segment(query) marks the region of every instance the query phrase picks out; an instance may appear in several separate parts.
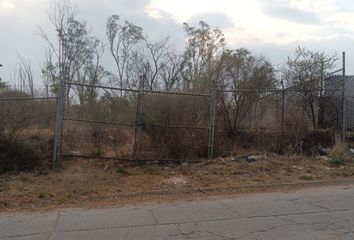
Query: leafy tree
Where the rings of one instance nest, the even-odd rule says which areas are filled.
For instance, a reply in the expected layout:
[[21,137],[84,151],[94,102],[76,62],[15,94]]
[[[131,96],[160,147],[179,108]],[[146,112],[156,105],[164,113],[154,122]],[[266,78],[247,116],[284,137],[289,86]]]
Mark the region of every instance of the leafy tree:
[[49,49],[46,53],[45,56],[45,60],[42,67],[41,74],[42,72],[43,83],[45,87],[45,93],[47,97],[49,96],[49,92],[56,93],[58,93],[59,74],[58,71],[59,70],[58,63],[55,63],[53,59],[53,51]]
[[[92,59],[94,50],[99,43],[97,39],[91,35],[87,28],[86,22],[76,20],[77,14],[76,8],[71,5],[69,0],[55,1],[54,4],[49,15],[49,18],[57,34],[57,38],[56,41],[51,41],[43,29],[39,28],[39,35],[46,40],[49,45],[52,56],[47,63],[45,63],[43,70],[43,75],[53,81],[51,85],[53,90],[57,90],[58,81],[63,81],[70,82],[74,81],[74,76],[86,63]],[[66,90],[67,100],[68,102],[71,86],[69,83]],[[57,76],[53,76],[54,72]]]
[[[85,63],[82,68],[78,69],[74,77],[74,82],[77,82],[83,84],[96,85],[100,85],[101,80],[107,75],[107,73],[104,68],[101,64],[101,59],[104,53],[104,47],[102,43],[96,47],[93,51],[92,57],[87,61]],[[80,105],[83,106],[87,104],[91,104],[97,101],[98,95],[96,88],[92,87],[80,86],[76,86],[74,89],[78,96]]]
[[226,43],[223,32],[217,28],[211,29],[209,25],[203,21],[200,21],[198,27],[194,27],[184,22],[184,29],[187,36],[187,44],[184,56],[184,60],[185,62],[183,70],[183,76],[185,83],[185,88],[190,89],[197,89],[204,90],[209,89],[213,80],[214,69],[216,61],[221,54]]
[[[138,46],[144,38],[143,37],[143,29],[126,20],[124,21],[120,21],[120,17],[117,15],[113,15],[108,18],[106,29],[106,34],[108,42],[108,46],[110,53],[114,59],[117,70],[117,74],[112,74],[117,81],[117,85],[122,88],[126,87],[130,87],[136,84],[138,78],[138,74],[134,74],[134,67],[136,62],[138,58],[139,51]],[[121,96],[123,93],[121,90]]]
[[7,83],[3,81],[1,77],[0,78],[0,90],[5,89],[9,87]]

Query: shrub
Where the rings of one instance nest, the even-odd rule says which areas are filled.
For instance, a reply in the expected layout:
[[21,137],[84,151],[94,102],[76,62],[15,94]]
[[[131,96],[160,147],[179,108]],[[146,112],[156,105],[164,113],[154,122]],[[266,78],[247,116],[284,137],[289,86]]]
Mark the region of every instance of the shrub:
[[144,129],[141,146],[141,152],[145,152],[146,157],[169,158],[186,159],[202,157],[206,157],[207,153],[207,141],[208,131],[203,129],[181,128],[181,126],[196,127],[208,127],[209,123],[209,107],[210,103],[208,98],[181,96],[151,95],[145,95],[144,100],[143,129]]
[[294,144],[298,144],[306,135],[309,131],[308,120],[307,122],[306,117],[304,114],[298,107],[291,105],[286,109],[284,120],[285,138],[290,138],[293,142]]
[[0,136],[0,173],[10,172],[31,171],[39,167],[40,165],[41,156],[35,151],[33,147],[19,140],[14,139],[16,140],[8,139]]
[[328,129],[320,130],[322,129],[318,129],[316,130],[310,131],[306,133],[305,137],[303,139],[303,151],[309,153],[317,153],[319,148],[327,148],[332,147],[335,143],[335,138],[334,133],[332,130]]
[[[70,122],[70,125],[66,122],[63,128],[63,139],[62,152],[74,152],[86,155],[103,156],[114,156],[125,157],[130,156],[132,139],[132,129],[127,127],[108,124],[84,122]],[[128,98],[106,95],[96,101],[88,102],[82,105],[74,104],[66,107],[66,116],[70,118],[109,123],[126,123],[134,124],[135,120],[135,113],[134,102],[129,100]]]
[[309,175],[303,175],[299,177],[300,180],[311,181],[315,180],[314,179],[314,177]]
[[129,173],[127,169],[121,166],[119,166],[116,170],[117,173],[119,174],[128,175]]
[[38,198],[40,199],[44,199],[46,195],[44,192],[40,192],[39,194],[38,192]]
[[347,145],[343,143],[338,143],[332,147],[329,153],[329,157],[331,158],[328,162],[329,164],[334,166],[338,166],[343,164],[346,157]]
[[[38,168],[45,156],[46,156],[51,152],[48,148],[48,140],[42,141],[43,136],[48,137],[47,132],[39,128],[41,126],[49,126],[46,118],[49,114],[44,114],[42,107],[47,103],[38,104],[38,102],[28,101],[2,101],[0,111],[0,173],[15,171],[15,172],[26,171],[31,171]],[[0,91],[0,98],[28,98],[29,96],[25,93],[18,91],[6,90],[8,91]],[[38,122],[40,118],[46,122],[46,124]],[[32,144],[28,144],[31,140]]]
[[343,163],[343,159],[339,156],[336,156],[332,158],[327,162],[331,165],[336,166],[342,165],[341,164]]

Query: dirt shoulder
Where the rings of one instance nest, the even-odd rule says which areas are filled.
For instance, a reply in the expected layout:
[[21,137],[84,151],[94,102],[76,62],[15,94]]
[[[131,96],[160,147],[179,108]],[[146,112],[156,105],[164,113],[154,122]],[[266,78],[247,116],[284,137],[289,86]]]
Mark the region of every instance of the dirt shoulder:
[[[203,161],[199,163],[187,163],[180,165],[159,165],[155,164],[137,165],[126,165],[115,162],[90,160],[76,160],[64,162],[61,171],[38,174],[30,173],[0,175],[0,212],[7,212],[29,210],[42,210],[69,207],[92,207],[110,205],[131,204],[149,201],[172,201],[182,199],[191,199],[220,194],[230,194],[260,191],[270,191],[277,189],[276,185],[281,184],[278,189],[287,191],[292,186],[285,183],[293,183],[319,181],[331,182],[340,179],[354,179],[354,161],[346,161],[337,166],[325,159],[316,159],[300,156],[281,156],[273,154],[261,154],[255,159],[239,156],[220,158],[210,161]],[[263,185],[262,187],[249,187]]]

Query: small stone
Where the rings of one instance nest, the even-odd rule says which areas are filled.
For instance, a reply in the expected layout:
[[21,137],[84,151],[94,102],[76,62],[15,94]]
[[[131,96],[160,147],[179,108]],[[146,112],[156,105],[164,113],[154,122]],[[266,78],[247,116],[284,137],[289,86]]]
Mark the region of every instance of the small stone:
[[251,162],[256,161],[267,158],[267,155],[263,154],[264,155],[251,155],[247,156],[246,161]]
[[106,172],[110,167],[109,163],[108,165],[107,163],[104,167],[103,171]]
[[186,184],[187,184],[187,180],[182,176],[177,176],[179,177],[172,177],[165,180],[165,183],[170,184],[172,184],[176,186],[182,186]]
[[304,168],[300,166],[293,165],[293,168],[299,170],[303,170]]
[[326,156],[319,156],[315,158],[318,160],[330,161],[332,159]]

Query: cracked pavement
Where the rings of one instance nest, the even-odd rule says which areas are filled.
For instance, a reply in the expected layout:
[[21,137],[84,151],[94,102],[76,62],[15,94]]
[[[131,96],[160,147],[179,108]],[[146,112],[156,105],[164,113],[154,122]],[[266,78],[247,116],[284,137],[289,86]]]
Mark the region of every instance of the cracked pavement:
[[169,203],[132,206],[104,209],[64,209],[46,213],[14,214],[0,214],[0,240],[28,240],[37,239],[41,240],[78,239],[95,240],[122,239],[126,240],[135,239],[141,240],[149,239],[160,240],[167,239],[178,240],[195,239],[202,240],[211,239],[215,240],[224,239],[266,240],[271,239],[319,239],[324,240],[329,239],[350,240],[354,239],[354,186],[337,186],[333,187],[312,188],[289,193],[267,193],[209,199],[190,202]]

